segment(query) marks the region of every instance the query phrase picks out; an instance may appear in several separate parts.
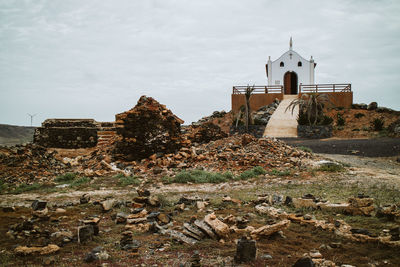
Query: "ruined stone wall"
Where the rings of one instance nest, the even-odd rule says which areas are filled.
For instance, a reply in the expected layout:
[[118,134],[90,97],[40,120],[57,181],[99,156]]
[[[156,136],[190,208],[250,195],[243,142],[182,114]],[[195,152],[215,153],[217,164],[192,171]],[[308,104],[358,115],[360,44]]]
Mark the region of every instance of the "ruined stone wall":
[[34,143],[49,148],[85,148],[97,146],[97,134],[99,123],[92,119],[48,119],[43,122],[41,127],[36,128],[34,135]]
[[157,153],[172,153],[176,151],[182,146],[181,129],[180,125],[184,122],[176,116],[168,109],[150,97],[142,96],[139,100],[136,106],[132,109],[123,113],[116,115],[116,125],[117,139],[115,143],[114,155],[116,159],[133,160],[140,160]]

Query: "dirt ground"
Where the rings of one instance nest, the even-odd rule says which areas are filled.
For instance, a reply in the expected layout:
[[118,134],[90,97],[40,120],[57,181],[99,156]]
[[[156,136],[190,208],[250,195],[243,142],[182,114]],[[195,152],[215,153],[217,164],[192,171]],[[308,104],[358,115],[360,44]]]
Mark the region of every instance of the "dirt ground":
[[[388,113],[381,113],[374,110],[350,109],[345,109],[341,110],[332,110],[326,114],[334,119],[334,124],[333,137],[340,138],[370,138],[384,136],[387,134],[384,132],[374,131],[372,128],[372,121],[376,119],[380,119],[384,122],[383,127],[385,128],[398,119],[399,119],[399,115],[395,113],[392,114]],[[341,114],[344,119],[344,124],[341,128],[337,124],[337,114]]]
[[391,157],[400,156],[400,138],[388,138],[356,139],[339,138],[319,139],[284,138],[282,138],[287,144],[298,147],[305,147],[310,148],[313,152],[318,153],[350,155],[355,155],[367,157]]
[[[194,250],[199,250],[202,266],[290,266],[305,253],[318,249],[324,258],[333,261],[338,265],[349,264],[356,266],[398,266],[400,255],[397,248],[390,247],[375,243],[360,243],[340,237],[331,232],[292,222],[289,228],[283,231],[283,235],[275,235],[257,241],[257,260],[248,264],[235,264],[233,259],[236,249],[235,241],[241,236],[233,233],[222,243],[215,240],[205,239],[193,246],[180,244],[168,237],[155,233],[135,233],[134,238],[140,242],[139,255],[134,255],[119,248],[118,244],[125,225],[115,223],[111,216],[121,211],[127,211],[126,207],[117,208],[107,213],[102,213],[98,205],[92,205],[93,201],[109,197],[122,200],[130,200],[136,196],[136,186],[117,187],[112,177],[99,177],[79,188],[61,188],[51,193],[40,191],[15,195],[1,195],[0,207],[17,206],[16,212],[5,212],[0,210],[0,265],[5,266],[42,266],[46,264],[62,266],[183,266],[189,266]],[[216,184],[173,184],[151,183],[144,184],[149,191],[161,197],[164,201],[162,207],[153,209],[170,214],[176,228],[194,217],[200,218],[212,211],[222,218],[231,214],[250,218],[250,225],[261,226],[271,219],[267,216],[257,214],[251,201],[264,194],[281,194],[296,197],[309,193],[333,202],[346,202],[347,198],[362,192],[374,198],[377,205],[400,203],[400,165],[393,158],[368,158],[351,155],[335,155],[321,154],[317,160],[331,160],[339,162],[346,166],[344,171],[336,172],[325,172],[312,169],[306,172],[286,176],[267,174],[250,180]],[[80,220],[89,215],[100,215],[100,234],[86,244],[68,243],[56,254],[47,256],[14,256],[13,247],[27,240],[12,240],[6,236],[9,226],[31,216],[30,204],[36,199],[48,200],[51,220],[37,223],[39,228],[52,232],[58,229],[67,229],[75,233]],[[374,217],[352,216],[328,213],[316,210],[290,209],[287,212],[308,213],[319,219],[331,220],[337,218],[342,219],[354,227],[368,229],[371,233],[380,234],[383,230],[399,226],[399,222]],[[209,204],[206,210],[200,211],[193,205],[180,212],[175,212],[175,203],[184,195],[208,199]],[[97,246],[103,246],[111,258],[88,263],[83,262],[84,255]],[[221,201],[225,194],[242,201],[242,205]],[[79,205],[79,198],[84,192],[91,196],[91,203]],[[56,207],[63,207],[67,212],[59,215],[55,211]],[[331,248],[329,244],[341,244],[336,248]],[[29,240],[33,245],[37,240]]]

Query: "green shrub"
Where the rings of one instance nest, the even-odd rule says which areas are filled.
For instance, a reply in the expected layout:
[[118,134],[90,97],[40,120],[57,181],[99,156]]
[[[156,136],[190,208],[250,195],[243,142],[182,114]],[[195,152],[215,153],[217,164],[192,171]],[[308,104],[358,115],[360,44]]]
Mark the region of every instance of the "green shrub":
[[353,116],[356,118],[357,118],[357,119],[365,116],[365,114],[361,113],[357,113]]
[[297,121],[299,125],[309,125],[309,122],[306,114],[305,113],[301,113],[301,111],[298,116]]
[[215,173],[209,172],[202,170],[198,170],[182,171],[178,173],[173,177],[164,176],[161,180],[165,183],[218,183],[230,181],[235,180],[244,180],[259,176],[259,175],[267,173],[262,167],[258,166],[246,171],[235,177],[232,173],[228,171],[224,173]]
[[325,115],[321,117],[318,121],[318,125],[324,125],[322,126],[331,125],[333,122],[333,118],[332,118],[328,116]]
[[61,183],[66,182],[70,182],[74,180],[77,176],[77,174],[75,173],[65,173],[65,174],[57,176],[55,179],[55,182]]
[[337,126],[344,126],[345,124],[345,119],[343,118],[343,114],[339,113],[337,113],[337,123],[336,121]]
[[257,175],[262,175],[267,173],[265,169],[264,170],[261,166],[257,166],[253,168],[252,171]]
[[[331,117],[325,115],[321,115],[323,116],[318,117],[317,121],[315,125],[319,126],[323,126],[332,124],[333,120]],[[306,113],[299,113],[297,120],[298,124],[301,125],[308,125],[310,124],[308,119]]]
[[344,170],[344,167],[342,165],[338,164],[326,164],[321,166],[316,170],[320,171],[331,172],[340,172]]
[[312,153],[312,149],[308,147],[303,146],[299,146],[301,147],[298,147],[298,149],[306,152]]
[[248,170],[247,170],[240,174],[237,178],[239,180],[245,180],[256,177],[260,175],[268,173],[262,168],[263,167],[258,166]]
[[372,121],[371,122],[372,129],[375,131],[381,131],[383,129],[384,123],[383,119],[379,118],[377,118]]
[[282,171],[276,169],[272,169],[270,173],[270,175],[279,176],[287,176],[291,175],[291,174],[290,170],[286,170]]
[[172,182],[179,183],[189,183],[187,182],[194,183],[217,183],[224,182],[228,181],[228,174],[214,173],[207,172],[202,170],[192,170],[190,171],[182,171],[177,174],[176,175],[172,180]]
[[256,125],[264,125],[264,122],[261,120],[257,118],[255,118],[253,122],[255,126]]
[[2,181],[0,181],[0,193],[1,193],[5,192],[8,188],[7,184],[6,184]]
[[25,192],[41,189],[41,185],[37,183],[32,183],[34,184],[21,184],[15,188],[12,192],[14,194],[19,194]]
[[172,181],[175,180],[171,177],[167,176],[163,176],[162,178],[162,182],[165,184],[169,184],[174,182]]
[[140,182],[136,176],[129,176],[125,177],[124,175],[118,175],[119,183],[121,186],[134,185],[139,185],[140,183]]
[[90,178],[86,177],[80,177],[79,179],[73,180],[70,184],[71,187],[78,187],[89,182],[90,180]]

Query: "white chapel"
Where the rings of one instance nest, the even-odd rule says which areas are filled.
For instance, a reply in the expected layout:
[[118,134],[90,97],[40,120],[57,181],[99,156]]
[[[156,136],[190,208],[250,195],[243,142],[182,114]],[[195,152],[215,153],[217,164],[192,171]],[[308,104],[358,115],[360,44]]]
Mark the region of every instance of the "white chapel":
[[284,90],[284,94],[298,94],[299,84],[314,85],[314,72],[316,65],[312,56],[308,61],[293,50],[293,42],[291,37],[290,39],[289,50],[282,55],[274,61],[272,61],[270,56],[266,65],[266,69],[268,81],[268,86],[279,85],[283,86]]

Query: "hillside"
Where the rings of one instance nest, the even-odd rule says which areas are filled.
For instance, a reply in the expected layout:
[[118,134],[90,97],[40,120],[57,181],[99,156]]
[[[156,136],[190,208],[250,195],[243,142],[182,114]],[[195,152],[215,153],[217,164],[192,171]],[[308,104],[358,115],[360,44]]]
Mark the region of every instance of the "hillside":
[[33,135],[35,128],[36,127],[18,126],[4,124],[0,124],[0,145],[11,145],[22,144],[27,142],[31,142],[33,139]]

